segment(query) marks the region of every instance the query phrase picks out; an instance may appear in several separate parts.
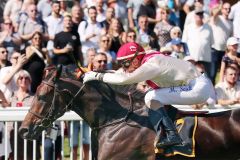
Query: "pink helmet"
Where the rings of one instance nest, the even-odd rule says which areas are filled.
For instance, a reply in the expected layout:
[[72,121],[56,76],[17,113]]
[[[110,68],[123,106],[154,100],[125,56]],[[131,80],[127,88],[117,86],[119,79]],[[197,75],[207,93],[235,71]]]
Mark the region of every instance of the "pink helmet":
[[141,47],[138,43],[134,42],[128,42],[130,43],[123,44],[119,49],[117,53],[117,60],[123,60],[128,59],[132,57],[135,57],[136,56],[145,54],[145,52],[142,46]]

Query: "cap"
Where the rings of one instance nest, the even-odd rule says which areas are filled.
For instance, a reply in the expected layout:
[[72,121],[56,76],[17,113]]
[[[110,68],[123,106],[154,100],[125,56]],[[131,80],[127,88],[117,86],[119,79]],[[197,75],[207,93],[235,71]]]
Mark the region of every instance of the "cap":
[[202,8],[196,8],[194,11],[195,14],[198,15],[203,15],[204,11]]
[[135,56],[136,51],[137,53],[137,55],[141,55],[146,53],[145,52],[142,46],[141,47],[138,43],[134,42],[128,42],[130,43],[123,44],[119,49],[117,53],[117,60],[122,60],[130,58]]
[[176,38],[171,40],[171,45],[175,45],[182,44],[182,40],[180,38]]
[[238,39],[234,37],[229,37],[231,38],[228,38],[227,42],[227,46],[232,45],[239,44],[239,43]]

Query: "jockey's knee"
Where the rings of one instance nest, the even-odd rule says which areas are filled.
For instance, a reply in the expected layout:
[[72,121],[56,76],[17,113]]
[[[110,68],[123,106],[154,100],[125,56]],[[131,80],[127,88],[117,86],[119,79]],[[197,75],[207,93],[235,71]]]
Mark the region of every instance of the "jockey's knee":
[[162,107],[164,107],[163,103],[162,105],[158,100],[151,99],[153,100],[146,101],[145,99],[145,105],[146,103],[147,107],[153,110],[157,110]]
[[159,100],[155,100],[157,99],[155,96],[156,94],[154,90],[153,91],[149,91],[145,96],[145,104],[146,104],[148,108],[155,110],[157,110],[162,107],[164,107],[164,106]]

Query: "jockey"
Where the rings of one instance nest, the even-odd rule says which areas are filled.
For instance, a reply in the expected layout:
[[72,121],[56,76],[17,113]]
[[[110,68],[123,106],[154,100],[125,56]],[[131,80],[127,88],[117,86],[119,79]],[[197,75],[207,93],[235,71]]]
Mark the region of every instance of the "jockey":
[[[145,52],[143,48],[138,44],[134,42],[130,42],[121,46],[117,54],[117,60],[121,62],[124,72],[107,73],[87,72],[83,80],[85,84],[87,81],[98,80],[108,83],[120,85],[137,83],[145,80],[152,89],[145,94],[145,102],[149,110],[149,118],[157,134],[154,145],[159,148],[168,146],[181,144],[182,141],[176,130],[175,126],[164,109],[164,105],[170,104],[189,105],[203,103],[208,99],[209,95],[208,89],[211,85],[205,76],[197,71],[197,69],[191,63],[161,54],[160,52],[152,51]],[[165,131],[166,137],[160,139],[160,132],[161,126]]]

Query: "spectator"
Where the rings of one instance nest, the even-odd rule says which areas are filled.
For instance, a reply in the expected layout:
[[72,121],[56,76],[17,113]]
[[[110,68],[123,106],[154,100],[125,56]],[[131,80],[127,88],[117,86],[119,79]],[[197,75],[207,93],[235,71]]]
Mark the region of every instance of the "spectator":
[[52,0],[39,0],[39,2],[37,4],[37,9],[40,15],[41,19],[45,19],[47,17],[51,15],[52,10],[51,6],[52,4]]
[[194,11],[195,15],[195,22],[190,24],[185,29],[183,33],[183,39],[182,37],[183,42],[187,43],[189,50],[190,54],[195,60],[196,61],[200,61],[204,66],[206,70],[208,77],[210,77],[210,72],[211,52],[211,47],[213,43],[213,39],[212,30],[210,26],[208,24],[204,23],[203,19],[204,11],[200,9]]
[[82,61],[81,46],[79,36],[76,32],[72,32],[72,17],[68,14],[67,13],[64,17],[64,27],[63,31],[57,34],[56,35],[54,39],[54,54],[56,54],[56,64],[64,64],[62,65],[74,64],[78,63],[78,60],[82,65]]
[[0,32],[0,44],[1,44],[5,47],[6,47],[7,50],[9,54],[8,55],[8,59],[10,58],[14,50],[18,50],[20,49],[21,41],[21,40],[19,36],[15,31],[14,33],[14,30],[12,22],[9,18],[5,18],[4,20],[4,24],[2,32]]
[[138,17],[138,23],[139,27],[138,32],[136,39],[136,43],[137,42],[143,46],[145,50],[146,49],[153,49],[158,50],[160,49],[160,45],[159,47],[157,36],[153,30],[149,29],[148,26],[149,21],[148,23],[148,17],[146,15],[142,15]]
[[205,11],[203,8],[204,4],[204,0],[198,0],[194,1],[194,10],[188,13],[185,20],[184,26],[184,30],[185,30],[187,26],[195,22],[195,17],[194,19],[195,15],[195,10],[202,10],[203,12],[203,22],[206,23],[209,21],[209,16]]
[[137,15],[139,11],[139,9],[141,5],[143,2],[143,0],[133,1],[135,0],[128,0],[127,6],[128,18],[128,22],[129,28],[134,29],[135,29],[135,26],[137,29]]
[[168,17],[169,17],[170,10],[169,8],[165,6],[166,7],[161,7],[161,21],[157,23],[154,29],[154,31],[158,37],[159,41],[159,42],[160,47],[162,47],[166,45],[167,43],[171,41],[170,32],[170,30],[174,27],[173,23],[169,21]]
[[0,88],[3,93],[4,91],[5,96],[8,101],[10,101],[10,98],[12,94],[17,88],[16,84],[13,79],[14,75],[18,72],[27,61],[27,59],[25,55],[21,55],[20,53],[16,52],[14,52],[11,57],[10,60],[10,61],[12,64],[12,66],[8,66],[1,69],[0,72]]
[[23,0],[23,3],[21,7],[21,11],[18,13],[17,20],[17,25],[15,29],[16,29],[16,32],[18,32],[20,23],[24,23],[22,22],[26,23],[27,19],[29,18],[28,11],[30,5],[34,5],[36,4],[32,1],[34,0]]
[[40,32],[36,32],[33,36],[31,40],[31,45],[26,48],[26,55],[28,59],[28,62],[24,65],[24,69],[26,69],[29,73],[30,74],[32,79],[31,88],[31,92],[35,93],[38,86],[41,83],[44,69],[48,61],[49,63],[50,59],[48,56],[47,49],[43,47],[42,35]]
[[[10,102],[12,107],[25,107],[30,106],[32,102],[34,97],[30,91],[31,82],[31,78],[30,74],[27,71],[23,70],[19,70],[14,76],[14,81],[17,86],[17,90],[13,92]],[[14,153],[15,148],[16,150],[14,143],[14,131],[13,129],[10,133],[10,138],[11,146],[13,150],[13,154]],[[40,142],[41,141],[37,140],[36,154],[36,159],[40,159]],[[18,149],[22,147],[20,146],[23,146],[24,141],[18,134],[17,141],[17,147]],[[30,147],[28,149],[29,154],[27,155],[28,159],[31,159],[33,156],[33,149],[34,148]],[[22,152],[18,152],[17,158],[15,159],[23,159],[24,155],[24,148]],[[28,141],[27,144],[28,146],[32,146],[33,144],[33,142],[32,141]],[[18,127],[20,127],[20,123],[22,122],[18,122]],[[13,155],[12,154],[12,159],[13,157]]]
[[240,102],[240,85],[238,81],[238,75],[239,71],[238,69],[231,66],[229,66],[225,68],[224,81],[219,82],[215,87],[217,96],[217,100],[218,104],[223,105],[230,105],[239,104]]
[[88,15],[89,17],[87,21],[82,21],[79,26],[78,30],[78,34],[79,34],[82,45],[82,50],[84,62],[84,63],[82,64],[87,65],[87,62],[85,61],[86,57],[86,52],[88,48],[98,48],[98,43],[100,35],[102,28],[101,24],[96,20],[97,15],[97,11],[95,6],[92,6],[88,8]]
[[32,80],[30,74],[25,70],[19,70],[14,77],[14,80],[17,86],[17,90],[13,92],[13,94],[11,98],[11,106],[14,107],[25,107],[30,106],[33,100],[33,94],[31,92],[31,84]]
[[174,57],[181,59],[183,59],[187,54],[188,56],[188,50],[186,50],[185,45],[186,44],[182,42],[180,38],[174,38],[176,39],[172,39],[171,44],[172,51],[171,56]]
[[106,11],[106,18],[102,23],[102,25],[106,33],[109,29],[109,28],[112,18],[115,18],[115,12],[114,8],[108,7]]
[[[216,6],[211,12],[210,24],[212,28],[213,34],[214,42],[212,46],[212,50],[211,55],[212,55],[211,68],[210,78],[215,85],[215,80],[218,69],[220,69],[222,57],[223,57],[225,52],[227,39],[232,35],[233,29],[233,25],[231,21],[228,18],[230,10],[230,4],[227,2],[226,2],[221,6],[223,7]],[[220,16],[220,12],[222,13]]]
[[64,15],[68,13],[67,8],[67,1],[63,0],[56,0],[59,1],[60,5],[60,14],[64,16]]
[[226,67],[230,65],[235,64],[239,67],[240,62],[240,58],[238,58],[237,51],[237,50],[239,43],[237,39],[238,38],[233,37],[229,37],[231,38],[228,38],[227,43],[227,49],[225,54],[222,59],[220,71],[220,82],[223,82],[224,78],[224,72]]
[[[239,1],[231,7],[231,10],[229,14],[229,19],[233,20],[233,36],[239,39],[240,39],[240,26],[239,28],[240,24],[240,1]],[[240,52],[240,46],[238,49],[238,52]]]
[[8,52],[6,48],[4,46],[0,45],[0,69],[4,68],[5,67],[10,65],[10,61],[9,63],[7,56],[8,58]]
[[93,60],[95,56],[97,53],[96,49],[94,48],[89,48],[87,51],[87,60],[88,64],[92,64],[93,62]]
[[96,71],[103,71],[107,69],[107,55],[105,53],[99,52],[98,53],[94,58],[93,61],[93,69]]
[[153,0],[143,0],[143,3],[141,5],[137,16],[139,17],[139,16],[143,15],[147,15],[149,24],[148,23],[148,28],[151,30],[153,30],[155,26],[156,23],[160,21],[154,18],[156,18],[156,6]]
[[136,34],[135,30],[134,30],[130,28],[129,29],[126,34],[127,38],[126,37],[126,42],[136,42]]
[[182,38],[182,30],[179,28],[181,27],[175,26],[170,30],[170,35],[171,39],[180,38]]
[[168,46],[172,46],[173,43],[178,43],[180,42],[182,50],[182,52],[184,55],[185,56],[190,54],[189,51],[187,44],[181,40],[182,34],[182,33],[181,29],[177,26],[173,27],[170,31],[170,35],[172,40],[165,45]]
[[39,32],[44,33],[45,31],[43,22],[39,19],[37,19],[37,6],[33,4],[32,4],[28,7],[27,11],[28,17],[26,21],[21,21],[19,25],[19,29],[18,31],[20,35],[20,37],[24,40],[28,42],[33,36],[33,35],[35,32]]
[[100,21],[100,23],[106,20],[106,15],[105,11],[104,4],[103,0],[96,0],[96,6],[97,14],[97,18],[96,18],[99,23]]
[[60,13],[60,5],[59,1],[53,1],[52,6],[52,14],[44,19],[45,24],[46,22],[47,27],[47,31],[49,36],[48,38],[49,40],[47,44],[47,48],[50,56],[52,59],[54,64],[56,63],[56,59],[53,53],[54,44],[53,41],[55,37],[55,35],[63,30],[63,17]]
[[119,19],[120,23],[123,27],[122,29],[124,29],[122,30],[126,29],[128,24],[127,23],[127,13],[126,15],[127,11],[127,4],[126,0],[109,0],[107,4],[109,8],[110,7],[113,8],[115,11],[115,18]]
[[78,27],[80,23],[80,22],[84,20],[84,14],[82,8],[78,5],[74,5],[72,8],[71,13],[72,17],[72,21],[73,25],[72,26],[72,30],[73,32],[77,32],[78,31]]
[[115,53],[115,55],[122,44],[122,37],[124,32],[121,26],[122,26],[122,25],[119,19],[115,18],[112,18],[111,21],[108,32],[107,32],[109,35],[111,39],[110,38],[111,42],[110,51],[116,52]]
[[107,58],[107,67],[108,69],[112,69],[114,65],[115,62],[116,64],[116,53],[114,51],[110,51],[111,41],[110,36],[108,35],[102,35],[100,38],[99,45],[99,49],[97,51],[99,54],[100,52],[106,54]]
[[18,15],[21,10],[21,8],[23,4],[23,0],[8,0],[4,8],[4,14],[3,12],[4,18],[5,19],[9,19],[9,17],[12,23],[13,23],[13,27],[16,28],[17,28],[18,24],[17,26],[17,19]]

